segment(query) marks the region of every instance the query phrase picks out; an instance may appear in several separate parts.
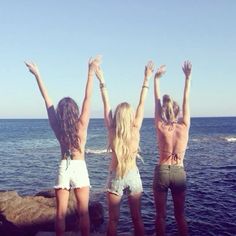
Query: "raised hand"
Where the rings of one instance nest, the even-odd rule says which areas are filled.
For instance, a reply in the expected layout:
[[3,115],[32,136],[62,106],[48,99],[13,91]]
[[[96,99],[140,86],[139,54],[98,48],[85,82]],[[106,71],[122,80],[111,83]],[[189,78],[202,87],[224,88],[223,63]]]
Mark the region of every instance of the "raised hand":
[[153,61],[149,61],[145,67],[145,73],[144,71],[145,75],[146,79],[147,78],[151,77],[154,70],[155,65],[154,65]]
[[[47,109],[48,109],[53,105],[51,99],[48,94],[46,90],[46,87],[45,87],[40,75],[39,70],[36,64],[32,62],[25,62],[25,64],[28,68],[30,72],[34,75],[38,85],[40,91],[42,96],[45,101]],[[50,120],[50,117],[49,118]]]
[[165,65],[161,65],[157,70],[156,75],[155,73],[155,78],[161,78],[163,74],[164,75],[166,71],[166,66]]
[[25,62],[25,64],[28,68],[31,73],[35,76],[36,76],[36,77],[40,75],[39,70],[36,64],[32,62]]
[[192,68],[192,65],[190,61],[185,61],[182,67],[182,69],[187,79],[190,77]]
[[97,68],[101,63],[101,55],[98,55],[93,58],[91,57],[89,60],[89,73],[96,73],[94,72],[98,69]]

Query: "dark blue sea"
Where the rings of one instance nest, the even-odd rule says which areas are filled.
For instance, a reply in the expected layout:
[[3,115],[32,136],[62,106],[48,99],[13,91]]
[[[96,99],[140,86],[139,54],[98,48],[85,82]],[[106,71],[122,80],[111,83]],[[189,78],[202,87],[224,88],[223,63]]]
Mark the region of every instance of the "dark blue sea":
[[[226,118],[192,118],[189,143],[185,158],[185,164],[187,176],[186,215],[189,227],[190,235],[202,236],[207,235],[236,236],[236,117]],[[50,128],[47,120],[16,120],[0,120],[0,190],[15,190],[22,195],[31,195],[43,190],[51,188],[54,184],[57,166],[60,159],[59,146]],[[144,192],[142,199],[142,212],[146,231],[149,235],[154,233],[155,212],[152,191],[153,172],[158,159],[158,153],[153,119],[144,119],[141,131],[141,154],[144,162],[138,161],[141,177],[143,182]],[[106,131],[102,119],[91,119],[88,132],[88,138],[86,150],[86,158],[92,187],[90,192],[97,193],[103,193],[106,181],[110,156],[106,151],[107,145]],[[133,230],[126,197],[122,200],[119,227],[119,232],[129,232]],[[172,201],[170,192],[168,197],[167,226],[167,235],[177,235]],[[100,197],[106,209],[106,194],[99,194],[105,197]]]

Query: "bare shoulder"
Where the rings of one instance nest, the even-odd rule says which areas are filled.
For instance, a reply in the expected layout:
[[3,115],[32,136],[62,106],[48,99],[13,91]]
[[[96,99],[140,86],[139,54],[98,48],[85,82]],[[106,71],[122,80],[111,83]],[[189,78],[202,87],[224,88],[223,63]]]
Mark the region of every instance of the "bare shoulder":
[[188,137],[189,133],[189,125],[188,127],[185,123],[181,122],[182,123],[177,123],[175,127],[176,127],[175,130],[175,134],[177,137],[182,139],[183,138]]
[[155,120],[155,127],[158,129],[162,129],[165,124],[163,121],[158,119],[159,120]]
[[189,124],[186,124],[183,120],[183,118],[179,119],[179,121],[177,123],[178,126],[183,129],[189,129],[190,127],[190,121]]

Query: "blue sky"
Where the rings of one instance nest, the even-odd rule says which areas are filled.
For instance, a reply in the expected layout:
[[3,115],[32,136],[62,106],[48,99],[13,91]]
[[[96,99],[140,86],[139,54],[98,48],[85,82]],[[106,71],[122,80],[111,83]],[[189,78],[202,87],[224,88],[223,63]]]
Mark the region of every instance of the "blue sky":
[[[148,1],[134,0],[116,1],[108,0],[93,1],[31,0],[9,0],[0,2],[0,56],[1,60],[0,73],[1,92],[0,97],[0,118],[46,118],[45,107],[33,77],[27,70],[23,63],[24,60],[33,60],[38,64],[41,74],[55,105],[63,96],[70,96],[76,100],[80,107],[83,98],[87,72],[87,62],[90,56],[98,54],[103,54],[103,68],[112,107],[123,101],[128,101],[135,107],[138,101],[143,78],[144,67],[148,60],[152,59],[157,65],[167,64],[167,72],[161,82],[161,92],[171,94],[175,100],[181,104],[184,82],[184,78],[181,68],[182,62],[186,59],[192,60],[193,68],[191,95],[191,116],[236,116],[236,26],[236,0],[167,0],[163,1],[153,0]],[[102,117],[102,105],[98,83],[95,79],[91,111],[92,117]],[[153,89],[153,80],[150,80],[150,87],[145,108],[145,117],[152,117],[154,108]]]

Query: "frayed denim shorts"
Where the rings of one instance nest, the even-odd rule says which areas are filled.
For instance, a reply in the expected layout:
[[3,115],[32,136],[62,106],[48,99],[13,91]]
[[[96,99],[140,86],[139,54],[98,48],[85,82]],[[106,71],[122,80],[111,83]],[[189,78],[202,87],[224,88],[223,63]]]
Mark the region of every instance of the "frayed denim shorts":
[[85,187],[90,185],[89,177],[87,168],[86,163],[84,160],[69,160],[71,161],[65,160],[61,160],[58,170],[58,172],[55,186],[53,187],[56,189],[68,189],[80,188]]
[[107,185],[107,191],[122,197],[123,193],[127,193],[129,195],[140,193],[143,191],[142,183],[138,168],[136,167],[132,169],[128,171],[128,173],[122,178],[120,178],[116,177],[116,171],[110,171],[108,178]]

